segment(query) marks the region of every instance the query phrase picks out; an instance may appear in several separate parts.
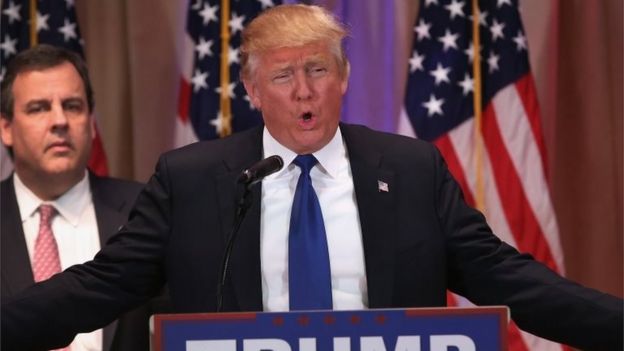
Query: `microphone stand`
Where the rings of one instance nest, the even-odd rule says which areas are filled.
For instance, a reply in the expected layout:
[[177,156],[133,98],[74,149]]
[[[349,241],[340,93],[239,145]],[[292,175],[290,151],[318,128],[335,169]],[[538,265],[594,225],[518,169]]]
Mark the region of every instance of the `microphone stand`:
[[216,311],[221,313],[223,306],[223,294],[230,262],[230,258],[232,251],[234,242],[243,220],[247,212],[251,205],[251,187],[255,184],[259,182],[265,177],[280,170],[283,166],[283,161],[281,157],[277,155],[273,155],[259,161],[246,170],[238,177],[237,186],[242,184],[244,188],[242,196],[238,198],[234,221],[232,229],[227,239],[225,250],[219,276],[217,290],[217,302]]
[[250,189],[252,184],[245,184],[243,195],[239,198],[235,215],[233,227],[228,237],[219,275],[219,283],[217,289],[217,303],[216,312],[221,312],[223,307],[223,291],[225,286],[230,260],[230,258],[234,242],[243,220],[252,202],[252,198]]

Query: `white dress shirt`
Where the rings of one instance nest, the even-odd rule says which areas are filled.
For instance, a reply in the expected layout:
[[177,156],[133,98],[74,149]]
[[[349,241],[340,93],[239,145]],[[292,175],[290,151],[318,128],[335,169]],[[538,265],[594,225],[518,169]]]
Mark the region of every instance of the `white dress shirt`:
[[[56,210],[58,214],[52,218],[52,229],[59,251],[59,255],[62,269],[91,260],[100,249],[100,242],[95,211],[92,199],[88,176],[86,171],[82,180],[57,199],[53,201],[42,201],[31,190],[27,188],[15,172],[14,177],[14,186],[30,261],[32,266],[35,248],[35,242],[38,234],[40,218],[38,209],[41,204],[51,204]],[[71,345],[71,351],[102,351],[102,329],[90,333],[78,334]]]
[[[314,154],[318,162],[310,172],[313,186],[318,197],[323,216],[327,237],[331,274],[333,309],[339,310],[367,308],[368,302],[362,236],[350,165],[339,128],[330,143]],[[265,128],[263,134],[263,143],[264,157],[275,155],[281,156],[285,165],[283,169],[265,178],[262,185],[261,206],[261,229],[260,238],[263,306],[265,311],[287,311],[289,307],[288,266],[288,240],[291,209],[297,182],[301,171],[292,162],[297,155],[276,141]]]

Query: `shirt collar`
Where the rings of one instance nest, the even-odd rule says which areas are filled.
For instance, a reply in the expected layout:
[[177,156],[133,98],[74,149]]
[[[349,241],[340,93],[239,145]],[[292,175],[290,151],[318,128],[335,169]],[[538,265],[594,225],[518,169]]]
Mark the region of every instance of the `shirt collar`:
[[41,204],[46,203],[54,206],[58,213],[72,225],[77,226],[82,213],[89,203],[91,198],[90,185],[87,170],[84,177],[76,184],[61,196],[53,201],[44,201],[39,198],[28,188],[24,184],[16,173],[14,173],[14,184],[16,196],[22,222],[31,217],[38,209]]
[[[338,127],[335,134],[328,144],[313,154],[318,161],[321,171],[333,178],[337,178],[341,167],[340,161],[346,158],[346,150],[340,129]],[[286,174],[289,167],[297,155],[296,153],[279,143],[268,131],[264,126],[263,135],[263,143],[264,157],[275,155],[279,155],[283,160],[285,167],[281,170],[267,177],[268,178],[278,178]]]

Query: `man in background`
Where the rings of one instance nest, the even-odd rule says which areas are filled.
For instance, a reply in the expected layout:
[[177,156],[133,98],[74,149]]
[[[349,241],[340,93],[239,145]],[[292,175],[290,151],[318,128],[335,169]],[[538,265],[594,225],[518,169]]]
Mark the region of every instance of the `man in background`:
[[[1,89],[1,111],[0,128],[2,141],[9,149],[15,166],[13,174],[0,184],[1,222],[1,291],[3,299],[15,294],[36,282],[44,280],[70,266],[90,260],[126,220],[130,209],[143,186],[139,183],[110,178],[99,177],[87,170],[94,131],[94,99],[86,65],[79,55],[67,50],[47,45],[41,45],[19,53],[9,64]],[[148,308],[143,306],[102,329],[76,336],[71,345],[71,351],[92,350],[148,350]]]

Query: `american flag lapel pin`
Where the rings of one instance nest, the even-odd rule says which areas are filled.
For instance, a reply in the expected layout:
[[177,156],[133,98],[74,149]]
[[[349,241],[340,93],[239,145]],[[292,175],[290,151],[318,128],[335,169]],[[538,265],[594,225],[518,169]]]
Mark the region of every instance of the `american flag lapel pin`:
[[388,184],[380,180],[378,180],[378,191],[381,192],[389,192],[389,189]]

